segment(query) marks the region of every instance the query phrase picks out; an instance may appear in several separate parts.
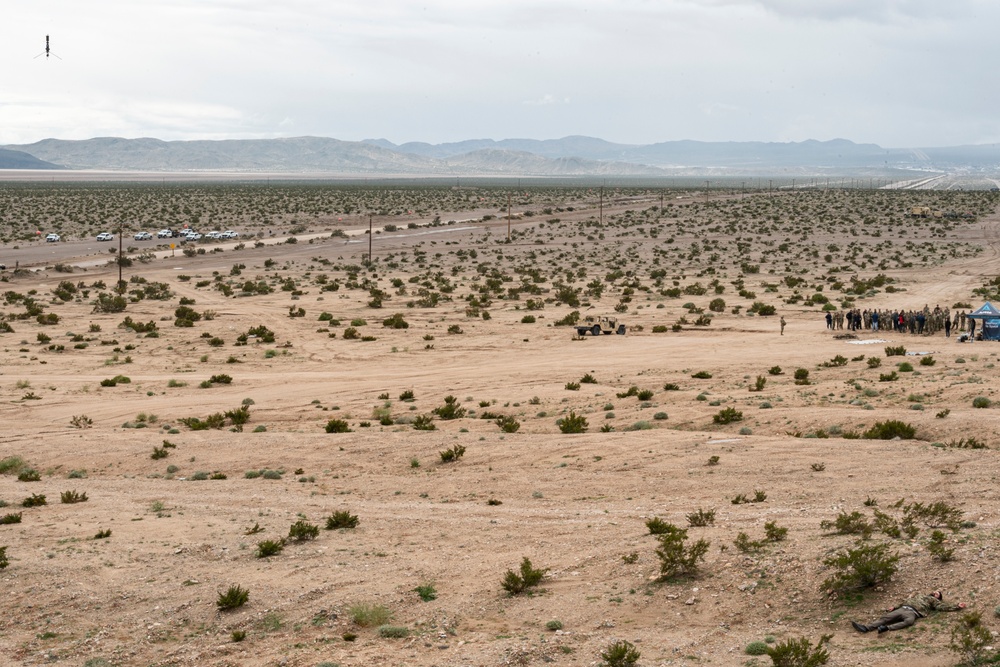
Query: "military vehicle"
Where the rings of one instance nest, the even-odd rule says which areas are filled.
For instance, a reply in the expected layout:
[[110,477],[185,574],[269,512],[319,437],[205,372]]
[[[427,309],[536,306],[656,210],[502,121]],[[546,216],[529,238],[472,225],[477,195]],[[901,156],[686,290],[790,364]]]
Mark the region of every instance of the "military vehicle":
[[609,335],[613,334],[622,335],[626,334],[626,327],[624,323],[619,323],[616,317],[612,316],[602,316],[596,319],[589,315],[585,320],[585,324],[580,324],[574,325],[579,336],[584,336],[589,332],[594,336],[598,336],[602,334]]

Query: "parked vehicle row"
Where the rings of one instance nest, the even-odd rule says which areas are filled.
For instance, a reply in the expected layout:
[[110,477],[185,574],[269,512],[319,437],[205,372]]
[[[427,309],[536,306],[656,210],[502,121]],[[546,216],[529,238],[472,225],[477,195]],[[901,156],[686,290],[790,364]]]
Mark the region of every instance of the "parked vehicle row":
[[[212,231],[203,235],[190,229],[177,230],[163,229],[156,233],[156,238],[180,238],[190,241],[196,241],[205,238],[216,240],[224,240],[235,239],[239,237],[238,232],[232,230],[220,231]],[[96,237],[96,241],[101,242],[114,241],[115,235],[109,232],[101,232]],[[152,234],[141,230],[132,237],[137,241],[146,241],[154,238]],[[61,242],[61,235],[54,233],[50,233],[45,236],[45,242]]]

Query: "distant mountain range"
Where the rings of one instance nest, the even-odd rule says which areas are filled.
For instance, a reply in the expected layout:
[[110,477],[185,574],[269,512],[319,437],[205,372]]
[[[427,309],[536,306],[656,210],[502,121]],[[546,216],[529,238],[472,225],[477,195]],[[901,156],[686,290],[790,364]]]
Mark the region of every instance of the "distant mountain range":
[[397,145],[382,138],[353,142],[320,137],[209,141],[164,141],[157,139],[96,138],[77,141],[49,139],[26,145],[10,145],[0,148],[0,169],[58,169],[163,172],[225,172],[311,174],[355,176],[626,176],[743,175],[773,173],[826,174],[863,170],[915,169],[952,171],[960,168],[1000,172],[1000,144],[916,149],[886,149],[874,144],[858,144],[842,139],[780,143],[675,141],[644,145],[619,144],[581,135],[551,140],[509,139],[498,141],[486,139],[439,144],[413,142]]

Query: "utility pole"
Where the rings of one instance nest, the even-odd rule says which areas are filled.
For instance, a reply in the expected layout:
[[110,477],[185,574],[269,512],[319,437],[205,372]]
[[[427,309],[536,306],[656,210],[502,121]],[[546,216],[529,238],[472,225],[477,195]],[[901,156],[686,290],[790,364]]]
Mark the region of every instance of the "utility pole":
[[369,247],[367,264],[371,269],[372,261],[372,238],[373,234],[372,227],[372,213],[369,216]]
[[123,249],[122,242],[123,223],[120,219],[118,233],[119,242],[118,261],[119,276],[118,283],[118,292],[120,295],[124,294],[125,288],[124,289],[122,270],[123,272]]
[[603,185],[600,190],[600,203],[599,207],[600,215],[600,223],[603,227],[603,196],[604,190]]
[[511,240],[511,196],[508,192],[507,221],[507,241],[510,242]]

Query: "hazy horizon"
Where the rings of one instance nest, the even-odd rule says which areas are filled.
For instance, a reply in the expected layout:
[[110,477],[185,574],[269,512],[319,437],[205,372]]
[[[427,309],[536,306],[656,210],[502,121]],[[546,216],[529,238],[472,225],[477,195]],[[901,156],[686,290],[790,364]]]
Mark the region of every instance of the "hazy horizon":
[[[434,144],[480,138],[545,140],[577,135],[636,145],[678,140],[792,142],[841,138],[890,148],[984,145],[1000,141],[995,115],[999,93],[993,84],[993,28],[1000,18],[1000,4],[977,0],[957,0],[945,6],[930,0],[688,0],[601,2],[597,0],[480,0],[475,3],[434,0],[415,5],[397,0],[268,3],[261,0],[157,0],[150,2],[52,0],[13,7],[0,40],[0,144],[26,144],[48,138],[149,137],[165,140],[248,139],[317,136],[352,141],[383,138],[396,144],[418,141]],[[42,55],[49,34],[52,57]]]

